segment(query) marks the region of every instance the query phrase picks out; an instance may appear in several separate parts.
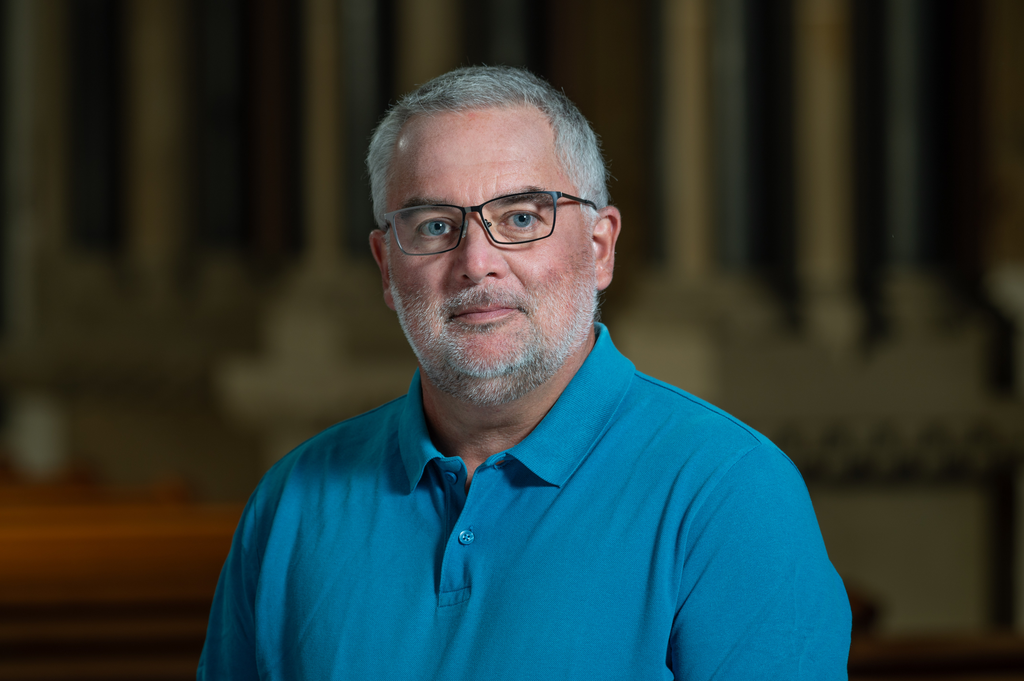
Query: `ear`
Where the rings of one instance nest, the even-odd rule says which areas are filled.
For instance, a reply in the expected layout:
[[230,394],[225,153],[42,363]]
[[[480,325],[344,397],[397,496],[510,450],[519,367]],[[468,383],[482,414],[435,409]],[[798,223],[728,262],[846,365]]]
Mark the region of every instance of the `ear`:
[[619,210],[613,206],[607,206],[598,211],[598,219],[594,224],[592,236],[592,244],[594,249],[598,290],[604,290],[610,285],[613,275],[615,248],[621,225],[621,216]]
[[372,254],[380,270],[382,282],[384,300],[387,306],[392,310],[396,310],[390,287],[390,274],[387,260],[388,250],[387,240],[383,231],[377,229],[370,232],[369,241]]

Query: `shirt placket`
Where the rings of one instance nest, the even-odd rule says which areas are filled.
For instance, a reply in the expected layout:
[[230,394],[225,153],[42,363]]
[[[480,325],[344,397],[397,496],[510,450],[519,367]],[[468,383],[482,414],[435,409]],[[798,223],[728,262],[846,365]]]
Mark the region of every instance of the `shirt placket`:
[[[469,572],[466,555],[460,551],[467,546],[466,540],[473,536],[471,531],[460,527],[460,519],[463,513],[467,495],[465,490],[466,470],[462,461],[455,458],[436,459],[443,480],[445,497],[445,537],[446,543],[439,582],[438,607],[446,607],[459,604],[468,599],[470,595]],[[461,534],[463,542],[458,541]]]
[[447,539],[439,583],[438,607],[447,607],[467,601],[471,596],[472,566],[481,564],[481,558],[477,555],[487,543],[487,537],[481,537],[480,530],[482,526],[476,524],[475,520],[482,520],[480,514],[486,512],[487,504],[483,501],[488,492],[494,492],[486,486],[497,483],[494,474],[506,461],[500,460],[494,464],[485,464],[478,467],[475,473],[471,490],[467,493],[465,488],[466,470],[461,460],[444,459],[439,461],[446,487],[446,518]]

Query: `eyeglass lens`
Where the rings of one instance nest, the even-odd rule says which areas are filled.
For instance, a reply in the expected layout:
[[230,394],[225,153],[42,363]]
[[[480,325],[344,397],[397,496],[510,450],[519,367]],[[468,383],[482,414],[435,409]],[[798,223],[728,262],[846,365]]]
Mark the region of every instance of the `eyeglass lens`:
[[[480,213],[493,240],[498,243],[517,243],[540,239],[549,236],[553,231],[556,213],[555,199],[551,194],[539,192],[499,197],[482,205]],[[465,214],[461,208],[449,206],[420,206],[399,211],[393,215],[393,224],[400,246],[408,253],[423,254],[436,253],[452,249],[459,242]]]

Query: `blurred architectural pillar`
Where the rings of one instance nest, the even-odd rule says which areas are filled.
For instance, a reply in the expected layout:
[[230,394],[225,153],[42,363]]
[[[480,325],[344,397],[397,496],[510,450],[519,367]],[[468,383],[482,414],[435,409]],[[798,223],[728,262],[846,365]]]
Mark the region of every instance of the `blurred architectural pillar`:
[[747,0],[719,0],[712,4],[713,50],[713,98],[715,117],[714,137],[715,143],[715,218],[718,256],[723,268],[734,273],[741,273],[752,264],[751,212],[753,205],[751,155],[752,145],[750,119],[752,113],[749,61],[748,23],[751,19]]
[[367,141],[391,94],[386,92],[390,73],[388,63],[393,57],[391,43],[381,45],[382,32],[380,26],[385,13],[383,4],[374,0],[342,0],[340,16],[341,26],[341,61],[345,95],[342,99],[343,146],[350,150],[342,156],[344,165],[341,171],[345,177],[342,217],[344,228],[346,250],[351,253],[368,254],[367,235],[374,225],[364,162]]
[[222,365],[216,379],[228,412],[261,430],[266,438],[264,463],[268,466],[304,440],[369,398],[383,401],[400,393],[409,377],[405,367],[392,376],[384,366],[354,366],[348,352],[349,328],[344,318],[353,277],[351,261],[341,255],[341,199],[343,195],[341,94],[342,82],[340,6],[336,0],[305,0],[303,35],[304,107],[304,210],[307,239],[304,255],[283,293],[270,303],[263,324],[264,353],[256,358],[233,358]]
[[782,317],[778,302],[762,277],[758,240],[764,241],[768,222],[763,214],[767,207],[763,199],[768,178],[762,177],[766,144],[757,127],[770,112],[757,95],[757,78],[767,78],[767,72],[759,72],[755,60],[767,57],[758,53],[755,31],[764,30],[757,22],[756,4],[748,0],[722,0],[708,4],[711,42],[711,98],[714,124],[710,130],[713,141],[713,200],[714,228],[711,246],[720,276],[716,278],[721,313],[729,323],[749,333],[760,333],[777,326]]
[[4,30],[2,44],[5,72],[0,80],[6,89],[1,99],[7,110],[0,120],[5,123],[2,148],[5,153],[0,191],[0,209],[4,210],[3,220],[2,298],[0,302],[0,324],[5,343],[24,346],[31,341],[34,323],[35,285],[33,233],[37,228],[36,221],[34,145],[36,138],[35,110],[37,81],[34,70],[36,59],[36,4],[30,0],[10,0],[0,6],[5,15],[1,24]]
[[399,96],[434,77],[458,66],[461,52],[461,42],[468,40],[481,39],[479,35],[463,32],[459,0],[397,0],[395,4],[395,21],[393,26],[387,26],[389,43],[396,52],[396,88]]
[[682,0],[665,3],[663,27],[664,63],[662,129],[663,147],[662,166],[666,251],[666,265],[674,284],[690,287],[701,287],[714,272],[714,257],[711,202],[712,184],[709,67],[709,9],[707,0]]
[[795,0],[796,87],[797,265],[802,291],[806,327],[811,335],[838,352],[850,349],[860,338],[864,313],[854,295],[854,247],[852,209],[852,182],[849,23],[848,0]]
[[187,4],[174,0],[132,0],[125,5],[127,80],[127,171],[125,176],[127,208],[126,243],[130,260],[143,288],[143,294],[157,301],[166,301],[171,297],[175,273],[189,220],[187,183],[188,173],[188,75]]
[[342,89],[340,59],[338,2],[329,0],[310,0],[306,2],[304,60],[306,74],[304,159],[305,163],[304,203],[307,222],[305,264],[312,271],[334,272],[339,266],[341,201],[343,185],[341,171],[340,97]]
[[613,326],[616,342],[640,369],[711,400],[720,395],[719,353],[710,320],[722,308],[717,291],[712,199],[713,191],[711,104],[711,2],[707,0],[682,0],[661,2],[662,108],[659,117],[663,142],[660,156],[665,248],[663,271],[649,271],[629,311],[618,315]]
[[[41,202],[49,197],[42,183],[46,169],[36,161],[49,159],[43,152],[47,130],[45,124],[54,121],[38,108],[44,88],[40,75],[45,57],[42,48],[51,47],[44,32],[54,27],[52,7],[42,7],[31,0],[10,0],[1,5],[4,55],[0,61],[6,68],[0,81],[6,89],[0,99],[6,107],[1,148],[4,152],[0,206],[5,210],[0,222],[3,227],[2,331],[5,346],[13,352],[30,351],[37,334],[36,314],[39,301],[36,294],[39,260],[39,233],[43,231],[48,207]],[[4,438],[13,468],[28,480],[43,480],[59,473],[67,464],[67,445],[65,435],[65,411],[58,399],[37,388],[23,386],[5,396]]]
[[194,13],[197,47],[197,92],[195,136],[199,147],[197,162],[197,202],[200,214],[196,220],[204,244],[217,251],[240,251],[245,243],[242,203],[244,169],[242,160],[243,136],[241,121],[244,115],[244,37],[243,14],[245,10],[240,0],[206,0],[196,5]]
[[530,62],[531,32],[536,30],[534,25],[535,17],[527,0],[491,0],[490,9],[490,25],[487,30],[488,50],[490,57],[487,63],[527,66]]
[[36,89],[33,115],[34,137],[34,167],[29,168],[36,186],[34,194],[36,221],[33,231],[33,247],[40,267],[49,274],[49,266],[66,270],[67,245],[71,238],[69,226],[70,127],[68,123],[68,112],[71,99],[69,84],[69,6],[61,3],[31,3],[38,7],[36,16],[38,45],[35,50],[38,60],[33,69]]
[[[985,154],[989,162],[988,213],[976,218],[985,237],[984,256],[988,270],[986,277],[987,289],[993,300],[1014,325],[1014,389],[1018,400],[1024,401],[1024,190],[1024,159],[1020,144],[1007,144],[1008,140],[1024,140],[1024,91],[1021,87],[1021,74],[1024,67],[1024,43],[1021,39],[1020,28],[1024,23],[1024,4],[1016,0],[990,0],[984,4],[984,45],[983,60],[986,66],[984,108]],[[1024,633],[1024,467],[1019,467],[1016,482],[1017,511],[1015,519],[1017,532],[1015,574],[1015,629]]]
[[[252,309],[252,290],[247,276],[245,260],[252,257],[256,239],[251,237],[262,233],[253,227],[266,215],[248,195],[246,184],[261,156],[246,144],[246,136],[252,132],[243,122],[254,123],[256,119],[246,101],[245,73],[247,53],[245,15],[252,9],[246,0],[204,0],[191,6],[196,47],[191,59],[195,75],[195,91],[193,137],[195,141],[194,177],[190,183],[194,193],[194,227],[190,230],[199,248],[189,254],[198,265],[195,275],[202,307],[206,313],[220,317]],[[246,215],[247,208],[252,209],[251,217]]]
[[301,17],[300,4],[284,0],[249,0],[245,5],[248,29],[245,41],[248,67],[247,105],[252,113],[248,122],[249,218],[252,246],[260,256],[270,262],[281,263],[300,241],[301,229],[299,224],[301,143],[296,132],[301,126],[299,119],[303,84],[298,76],[303,69],[300,43],[302,31],[298,25]]
[[987,65],[985,76],[985,154],[989,160],[991,196],[988,203],[990,213],[985,216],[986,245],[984,259],[991,264],[1024,263],[1024,166],[1020,142],[1007,144],[1007,140],[1024,140],[1024,90],[1021,86],[1021,74],[1024,70],[1024,44],[1020,29],[1024,24],[1024,4],[1017,0],[989,0],[986,4],[983,32],[985,37],[984,60]]
[[934,164],[933,136],[928,128],[933,114],[929,109],[929,42],[927,14],[933,5],[926,0],[905,0],[886,4],[885,36],[887,71],[886,88],[886,206],[888,233],[885,239],[886,273],[883,292],[885,304],[892,327],[896,332],[919,332],[939,316],[944,298],[936,280],[929,270],[934,258],[935,223]]
[[926,142],[922,115],[925,102],[923,90],[924,69],[923,0],[905,0],[886,4],[885,37],[887,60],[887,146],[888,216],[891,238],[887,240],[888,262],[897,266],[918,266],[925,257],[926,206],[923,201],[923,155]]

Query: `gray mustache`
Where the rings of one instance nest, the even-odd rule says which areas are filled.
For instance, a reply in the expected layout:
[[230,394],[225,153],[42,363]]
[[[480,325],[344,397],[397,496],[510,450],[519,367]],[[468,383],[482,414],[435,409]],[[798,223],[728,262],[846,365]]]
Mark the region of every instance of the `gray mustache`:
[[469,307],[497,305],[503,307],[514,308],[526,314],[530,314],[530,308],[528,300],[523,296],[511,292],[499,291],[483,291],[475,289],[466,289],[445,302],[443,311],[446,319],[452,319],[459,310]]

